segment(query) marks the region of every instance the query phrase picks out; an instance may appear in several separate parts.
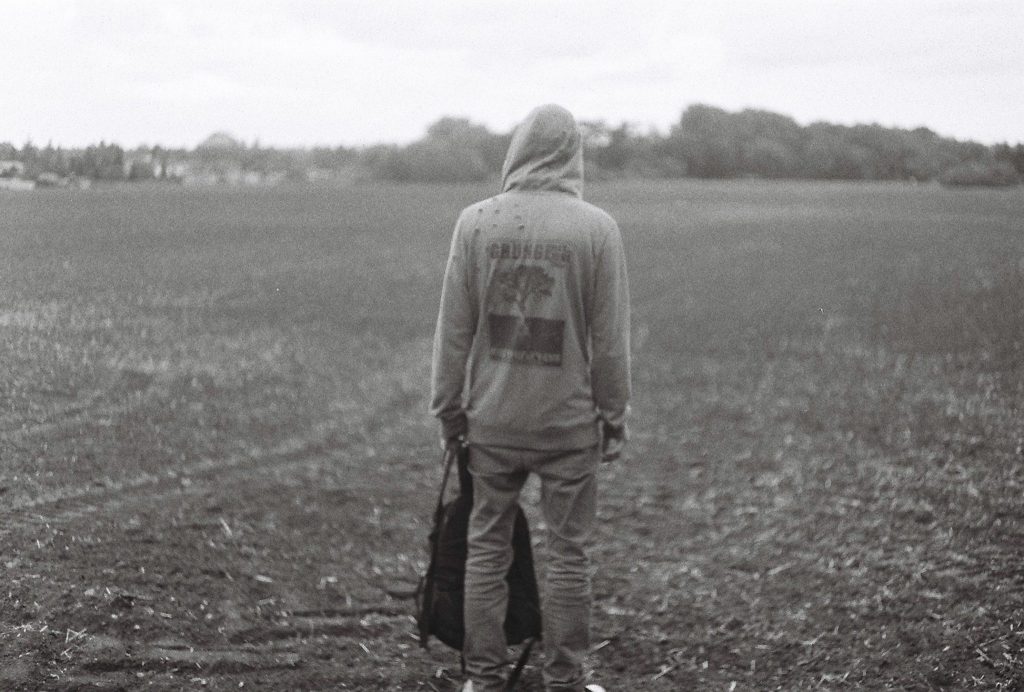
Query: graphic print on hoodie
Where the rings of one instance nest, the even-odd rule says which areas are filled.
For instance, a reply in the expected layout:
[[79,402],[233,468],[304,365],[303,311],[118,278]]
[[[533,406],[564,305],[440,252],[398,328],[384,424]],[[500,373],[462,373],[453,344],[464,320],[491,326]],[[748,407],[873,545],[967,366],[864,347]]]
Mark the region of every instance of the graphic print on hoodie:
[[552,299],[556,284],[565,284],[565,269],[571,257],[571,250],[567,244],[534,242],[515,238],[503,238],[490,241],[487,247],[487,257],[494,266],[488,301],[489,354],[491,359],[530,365],[562,366],[565,320],[546,317],[530,316]]
[[537,449],[583,449],[598,442],[598,419],[617,425],[623,422],[630,393],[629,297],[624,254],[618,226],[606,213],[582,200],[582,141],[571,114],[555,105],[537,108],[515,131],[503,168],[502,193],[462,210],[454,231],[443,286],[433,351],[431,411],[440,418],[446,435],[466,433],[469,443]]

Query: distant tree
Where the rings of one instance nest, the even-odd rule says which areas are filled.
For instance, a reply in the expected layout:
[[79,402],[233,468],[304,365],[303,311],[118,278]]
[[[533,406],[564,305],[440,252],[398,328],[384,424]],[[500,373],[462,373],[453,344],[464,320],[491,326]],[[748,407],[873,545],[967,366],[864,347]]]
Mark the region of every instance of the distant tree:
[[333,148],[325,147],[319,147],[313,148],[310,152],[310,162],[315,166],[319,168],[333,170],[339,170],[350,166],[354,161],[356,157],[355,151],[342,146]]
[[39,150],[29,139],[23,145],[17,157],[25,166],[25,174],[27,177],[34,178],[42,172],[38,162]]
[[77,156],[71,157],[70,166],[72,172],[80,176],[97,179],[118,180],[124,178],[124,151],[117,145],[102,141],[97,145],[90,145]]
[[642,132],[634,125],[625,121],[616,127],[610,127],[604,121],[581,121],[580,126],[583,133],[583,143],[587,178],[592,179],[623,177],[642,177],[646,178],[679,177],[686,173],[685,162],[673,156],[665,138],[655,131]]
[[800,174],[801,127],[790,117],[763,110],[747,109],[731,116],[733,123],[733,130],[738,141],[740,156],[739,164],[743,174],[771,178],[794,177]]
[[390,146],[377,146],[366,149],[358,159],[376,178],[403,181],[462,182],[482,180],[497,174],[500,170],[509,138],[491,133],[483,126],[474,124],[466,119],[445,117],[432,124],[423,138],[404,147]]
[[443,117],[428,127],[426,134],[426,139],[446,144],[455,148],[472,150],[478,153],[487,171],[492,172],[500,171],[506,151],[511,139],[510,135],[500,135],[492,133],[483,125],[475,124],[464,118]]
[[624,122],[617,127],[608,131],[608,138],[607,145],[598,150],[595,158],[598,165],[608,170],[621,171],[625,170],[636,153],[636,148],[634,144],[635,139],[633,131],[629,124]]
[[211,151],[220,153],[229,152],[236,152],[245,149],[245,143],[226,132],[220,131],[213,133],[197,145],[196,152]]
[[978,160],[970,160],[959,164],[944,172],[939,179],[942,184],[953,186],[982,186],[997,187],[1018,185],[1021,181],[1021,176],[1010,162],[990,158],[986,161]]
[[783,141],[764,135],[758,134],[742,145],[742,162],[744,172],[760,177],[775,178],[794,177],[799,170],[797,154]]
[[400,148],[396,145],[379,144],[365,148],[359,154],[358,161],[361,167],[367,171],[375,178],[387,180],[399,180],[396,161]]
[[863,147],[848,140],[845,128],[827,123],[815,123],[805,128],[802,167],[801,173],[803,177],[825,179],[863,179],[871,177],[870,152]]
[[[847,126],[823,122],[802,126],[788,116],[754,108],[732,113],[703,103],[688,106],[666,135],[652,129],[644,132],[626,121],[614,126],[600,120],[580,121],[587,178],[594,179],[625,177],[681,177],[724,178],[746,176],[777,178],[916,180],[1006,179],[1007,165],[1016,175],[1024,175],[1024,143],[989,146],[940,136],[927,128],[899,129],[874,124]],[[495,133],[463,117],[443,117],[432,123],[419,140],[404,146],[383,144],[359,149],[320,146],[309,149],[279,149],[261,146],[257,139],[250,146],[224,132],[214,133],[192,150],[145,147],[153,163],[147,168],[134,161],[125,168],[125,153],[118,145],[105,142],[67,151],[49,144],[41,150],[29,141],[20,148],[0,142],[0,160],[20,160],[33,178],[43,173],[112,179],[168,176],[169,166],[180,176],[183,162],[215,176],[238,178],[240,171],[304,179],[312,169],[339,170],[352,167],[371,177],[384,180],[454,182],[487,180],[499,175],[512,133]]]
[[670,133],[670,150],[684,163],[689,174],[699,177],[719,178],[736,176],[742,173],[741,165],[740,141],[729,113],[719,108],[697,103],[685,110],[679,122]]
[[142,161],[133,161],[129,167],[128,179],[135,181],[146,180],[150,180],[156,177],[153,166]]
[[67,154],[59,147],[54,147],[52,142],[48,142],[47,146],[35,152],[33,164],[31,173],[27,173],[33,177],[37,177],[44,173],[50,173],[56,176],[61,177],[68,175],[70,171],[69,163]]
[[449,183],[475,181],[486,179],[491,172],[481,152],[473,147],[463,146],[455,142],[429,138],[415,142],[404,148],[399,156],[400,179],[415,181],[448,182]]
[[1017,144],[1014,148],[1006,143],[994,145],[993,150],[994,158],[998,161],[1003,161],[1011,165],[1019,174],[1024,175],[1024,144]]

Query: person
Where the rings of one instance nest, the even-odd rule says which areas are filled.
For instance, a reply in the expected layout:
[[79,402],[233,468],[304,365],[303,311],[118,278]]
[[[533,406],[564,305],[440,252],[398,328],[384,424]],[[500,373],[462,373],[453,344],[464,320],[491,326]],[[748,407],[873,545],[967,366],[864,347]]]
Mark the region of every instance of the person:
[[533,110],[514,132],[503,166],[501,193],[462,210],[455,227],[445,272],[433,348],[430,409],[440,420],[444,445],[467,444],[475,495],[469,529],[464,601],[466,691],[481,692],[504,689],[508,650],[502,631],[508,596],[505,575],[511,563],[513,520],[520,492],[530,472],[541,478],[541,507],[548,532],[547,568],[542,609],[544,652],[543,678],[547,691],[601,689],[585,682],[584,657],[589,649],[591,596],[590,567],[585,545],[595,526],[597,462],[618,459],[626,436],[627,407],[630,394],[629,292],[623,246],[618,226],[607,213],[582,200],[583,165],[581,135],[570,111],[548,104]]

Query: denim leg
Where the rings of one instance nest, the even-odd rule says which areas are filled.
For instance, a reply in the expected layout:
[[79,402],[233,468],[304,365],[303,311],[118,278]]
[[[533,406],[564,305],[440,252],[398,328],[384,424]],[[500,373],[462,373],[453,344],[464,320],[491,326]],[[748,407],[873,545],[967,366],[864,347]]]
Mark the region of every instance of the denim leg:
[[516,458],[515,452],[472,446],[470,450],[469,469],[473,477],[474,501],[469,526],[464,605],[465,638],[463,651],[468,676],[473,682],[475,691],[484,692],[503,689],[507,665],[507,646],[503,626],[507,609],[508,590],[505,578],[512,560],[511,542],[518,497],[528,474]]
[[548,543],[545,600],[543,609],[545,661],[543,675],[547,690],[581,691],[584,685],[584,658],[589,646],[590,632],[591,586],[588,556],[583,544],[591,535],[596,519],[596,472],[599,452],[593,448],[558,453],[532,468],[542,479],[542,508],[548,527]]

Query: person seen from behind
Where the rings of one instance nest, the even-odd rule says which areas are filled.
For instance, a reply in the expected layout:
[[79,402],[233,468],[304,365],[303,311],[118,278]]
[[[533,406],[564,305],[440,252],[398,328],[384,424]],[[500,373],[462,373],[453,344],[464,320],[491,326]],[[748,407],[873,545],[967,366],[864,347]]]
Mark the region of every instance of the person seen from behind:
[[503,166],[501,193],[462,210],[455,227],[445,274],[433,348],[431,410],[440,420],[445,445],[467,444],[475,494],[469,529],[464,601],[466,692],[504,690],[508,654],[503,628],[508,596],[505,577],[512,560],[513,521],[520,491],[531,472],[541,479],[541,509],[549,532],[543,595],[544,687],[550,691],[599,690],[588,683],[583,661],[589,647],[591,598],[590,565],[585,545],[596,523],[597,462],[618,459],[626,437],[626,415],[630,392],[630,310],[626,265],[619,227],[607,213],[582,200],[583,162],[581,136],[572,114],[557,105],[537,107],[515,131]]

